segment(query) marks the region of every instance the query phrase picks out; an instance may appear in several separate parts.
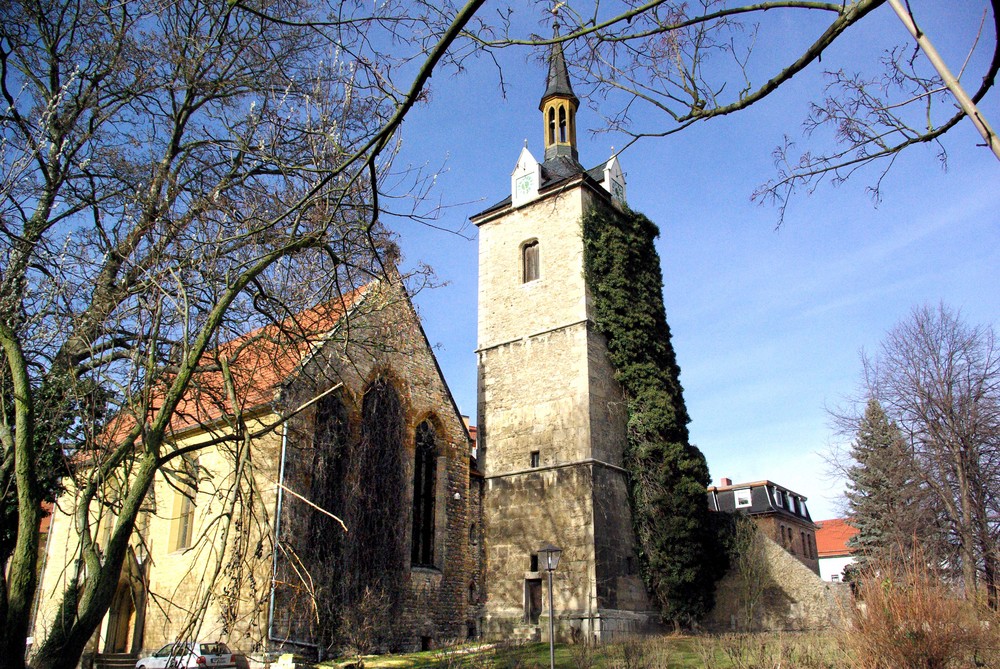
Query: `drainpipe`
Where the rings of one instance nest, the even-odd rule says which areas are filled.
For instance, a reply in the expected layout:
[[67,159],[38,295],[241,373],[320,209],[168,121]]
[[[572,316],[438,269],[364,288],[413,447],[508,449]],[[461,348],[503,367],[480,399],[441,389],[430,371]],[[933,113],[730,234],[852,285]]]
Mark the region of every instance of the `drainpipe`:
[[277,575],[278,544],[280,536],[283,498],[283,490],[285,474],[285,467],[288,426],[286,422],[282,427],[281,451],[279,469],[279,481],[274,528],[274,543],[272,557],[272,576],[270,588],[268,615],[268,640],[276,640],[273,634],[275,595],[275,587]]

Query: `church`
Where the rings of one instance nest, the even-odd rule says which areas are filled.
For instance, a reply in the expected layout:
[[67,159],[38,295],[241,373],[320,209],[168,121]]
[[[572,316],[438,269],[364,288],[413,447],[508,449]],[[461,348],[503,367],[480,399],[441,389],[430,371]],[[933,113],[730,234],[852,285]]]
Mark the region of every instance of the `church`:
[[[459,413],[401,280],[389,276],[294,318],[299,337],[285,340],[285,328],[255,333],[230,344],[248,433],[253,436],[253,468],[245,469],[228,449],[233,427],[219,398],[220,380],[203,378],[172,430],[179,449],[192,452],[157,482],[139,522],[113,605],[89,647],[96,655],[146,653],[177,639],[222,639],[246,653],[289,648],[316,655],[337,644],[404,650],[430,648],[469,637],[546,639],[549,617],[540,547],[553,544],[561,549],[554,605],[556,638],[601,640],[655,629],[658,619],[640,575],[622,459],[626,436],[626,408],[601,335],[595,331],[592,299],[585,277],[581,216],[593,207],[612,213],[625,207],[626,183],[617,156],[588,170],[578,160],[576,116],[579,102],[571,87],[561,45],[551,50],[546,86],[540,101],[544,150],[541,162],[524,147],[510,178],[510,195],[471,218],[479,230],[478,434]],[[35,626],[37,636],[54,621],[59,595],[80,571],[72,495],[66,494],[53,514]],[[114,518],[111,506],[107,517],[91,519],[97,539]]]

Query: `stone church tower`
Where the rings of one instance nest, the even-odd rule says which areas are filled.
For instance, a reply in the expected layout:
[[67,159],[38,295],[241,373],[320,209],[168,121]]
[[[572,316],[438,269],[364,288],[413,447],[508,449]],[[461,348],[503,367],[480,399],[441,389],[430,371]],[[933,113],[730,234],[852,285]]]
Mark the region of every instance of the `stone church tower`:
[[588,171],[578,162],[576,115],[579,102],[571,87],[561,46],[556,42],[550,56],[546,89],[540,101],[545,149],[541,164],[524,147],[511,176],[511,196],[471,218],[479,229],[478,405],[481,465],[485,476],[484,525],[487,568],[486,635],[547,638],[548,598],[538,548],[551,543],[564,550],[554,580],[557,638],[610,638],[617,633],[642,631],[654,618],[638,569],[622,456],[626,438],[626,416],[621,387],[614,380],[603,337],[595,331],[592,300],[585,278],[581,217],[591,207],[621,208],[625,201],[625,179],[616,157]]

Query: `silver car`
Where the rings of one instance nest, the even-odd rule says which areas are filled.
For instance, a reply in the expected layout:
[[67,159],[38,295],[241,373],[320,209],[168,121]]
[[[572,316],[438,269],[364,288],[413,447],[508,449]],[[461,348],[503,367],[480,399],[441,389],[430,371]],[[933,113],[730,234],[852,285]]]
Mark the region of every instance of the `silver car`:
[[178,642],[165,645],[149,657],[139,659],[136,663],[136,669],[244,669],[247,665],[245,658],[241,655],[232,653],[226,644],[219,642]]

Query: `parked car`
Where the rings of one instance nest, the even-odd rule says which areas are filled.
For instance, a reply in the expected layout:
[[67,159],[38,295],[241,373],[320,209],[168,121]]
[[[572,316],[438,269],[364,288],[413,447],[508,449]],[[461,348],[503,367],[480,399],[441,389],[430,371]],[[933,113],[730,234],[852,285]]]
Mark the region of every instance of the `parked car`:
[[136,669],[245,669],[248,665],[246,658],[242,655],[231,651],[225,643],[219,642],[175,642],[164,646],[148,657],[139,659],[136,663]]

